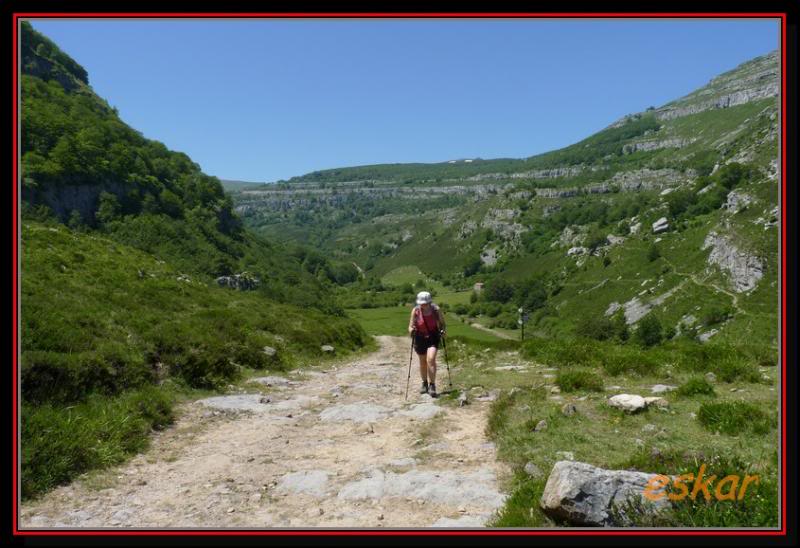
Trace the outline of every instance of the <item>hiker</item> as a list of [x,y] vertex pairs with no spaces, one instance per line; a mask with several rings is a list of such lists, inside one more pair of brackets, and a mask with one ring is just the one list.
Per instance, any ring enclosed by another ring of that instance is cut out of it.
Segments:
[[436,369],[436,356],[441,341],[441,337],[445,335],[445,324],[443,315],[439,307],[432,302],[431,294],[426,291],[418,292],[416,301],[417,305],[412,310],[408,328],[409,333],[413,338],[413,347],[419,358],[420,368],[420,374],[422,379],[421,394],[427,393],[434,398],[438,396],[435,385]]

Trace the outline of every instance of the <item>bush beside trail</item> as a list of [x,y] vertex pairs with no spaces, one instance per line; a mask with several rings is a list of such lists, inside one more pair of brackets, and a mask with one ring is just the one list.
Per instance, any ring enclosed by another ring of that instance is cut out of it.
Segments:
[[[170,407],[178,392],[199,389],[219,389],[241,377],[249,369],[287,370],[308,359],[321,359],[321,345],[332,344],[342,356],[368,344],[368,336],[355,321],[311,308],[303,308],[271,301],[258,291],[239,291],[218,287],[199,276],[186,276],[150,255],[92,233],[77,232],[57,223],[26,222],[22,225],[22,350],[20,363],[22,394],[23,496],[32,497],[89,469],[111,464],[143,447],[151,428],[157,428],[169,421]],[[162,391],[166,380],[180,390]]]

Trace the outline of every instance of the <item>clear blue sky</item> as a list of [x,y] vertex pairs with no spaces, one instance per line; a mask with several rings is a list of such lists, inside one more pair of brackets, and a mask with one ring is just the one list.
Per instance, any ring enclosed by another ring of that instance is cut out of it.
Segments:
[[87,69],[93,89],[118,109],[123,120],[147,136],[190,155],[206,173],[230,180],[271,181],[326,168],[379,163],[443,161],[460,158],[525,157],[576,142],[624,115],[671,101],[707,83],[714,76],[780,46],[777,20],[114,20],[35,20],[31,23]]

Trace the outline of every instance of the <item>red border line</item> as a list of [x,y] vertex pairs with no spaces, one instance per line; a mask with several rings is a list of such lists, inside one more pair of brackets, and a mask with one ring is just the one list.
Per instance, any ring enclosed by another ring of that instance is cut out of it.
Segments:
[[773,18],[786,16],[783,12],[768,13],[740,12],[711,12],[690,14],[674,12],[604,13],[585,12],[581,13],[560,12],[478,12],[474,13],[440,12],[289,12],[249,12],[233,13],[229,12],[211,13],[171,12],[163,13],[109,12],[64,13],[64,12],[21,13],[14,13],[14,17],[47,17],[70,18],[98,17],[121,18],[242,18],[259,17],[282,18],[294,17],[349,18],[374,18],[378,17],[397,18],[514,18],[536,17],[541,18],[661,18],[669,17],[682,18],[724,17],[731,18]]
[[14,271],[12,276],[14,316],[13,321],[13,341],[12,345],[14,353],[12,370],[13,376],[12,388],[13,418],[13,424],[12,429],[14,437],[12,458],[13,468],[13,498],[12,507],[14,511],[14,533],[17,534],[17,526],[18,510],[17,505],[18,491],[18,461],[17,454],[19,449],[17,441],[18,437],[17,393],[18,387],[17,376],[18,354],[18,324],[19,320],[18,289],[19,266],[18,253],[19,240],[18,233],[19,227],[17,205],[18,196],[17,189],[19,181],[18,176],[18,124],[17,115],[19,106],[17,98],[18,84],[17,78],[18,66],[18,55],[17,46],[18,42],[17,31],[18,26],[16,17],[14,18],[12,35],[13,39],[13,46],[12,50],[14,71],[12,79],[13,87],[13,112],[12,116],[13,128],[12,150],[13,154],[12,168],[13,180],[12,200],[13,222],[13,235],[12,254]]
[[780,118],[781,124],[781,211],[781,282],[781,358],[780,362],[782,383],[781,381],[782,468],[781,498],[782,502],[781,527],[782,532],[786,529],[786,479],[787,467],[786,438],[786,326],[786,298],[787,288],[786,265],[787,261],[786,246],[786,189],[787,185],[786,166],[786,136],[787,88],[786,65],[786,15],[782,15],[781,36],[781,71],[782,75],[781,100],[782,105]]
[[[282,12],[203,13],[183,12],[159,13],[108,13],[98,12],[76,13],[51,12],[29,13],[12,13],[13,27],[13,92],[14,108],[12,117],[14,129],[12,171],[14,180],[13,191],[13,259],[14,263],[13,286],[14,323],[13,328],[13,415],[14,451],[12,456],[14,492],[12,507],[14,511],[13,535],[18,536],[288,536],[302,535],[317,536],[580,536],[592,535],[613,536],[648,536],[659,535],[682,536],[786,536],[786,530],[786,335],[786,126],[786,37],[787,13],[720,12],[688,13],[669,12],[603,13],[477,12],[473,13],[379,12],[368,13],[348,12]],[[187,530],[109,530],[45,530],[18,530],[17,424],[18,420],[17,404],[18,340],[18,252],[19,236],[17,200],[18,168],[18,21],[22,18],[44,18],[48,17],[72,19],[85,18],[198,18],[341,18],[457,18],[461,19],[482,18],[626,18],[656,19],[661,18],[779,18],[781,22],[781,154],[781,257],[781,349],[782,387],[781,391],[782,441],[781,530],[610,530],[490,530],[484,531],[444,530],[274,530],[211,530],[207,531]]]

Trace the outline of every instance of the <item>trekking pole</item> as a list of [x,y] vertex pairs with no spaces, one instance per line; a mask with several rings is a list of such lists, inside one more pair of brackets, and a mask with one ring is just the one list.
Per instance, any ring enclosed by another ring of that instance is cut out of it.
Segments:
[[408,373],[407,384],[405,395],[405,399],[407,400],[407,396],[409,387],[410,379],[411,365],[413,358],[413,348],[414,336],[414,332],[412,332],[411,339],[411,348],[410,353]]
[[449,388],[451,392],[452,390],[452,386],[450,370],[449,366],[449,362],[447,354],[446,341],[446,337],[442,334],[442,339],[445,357],[446,367],[447,365]]

